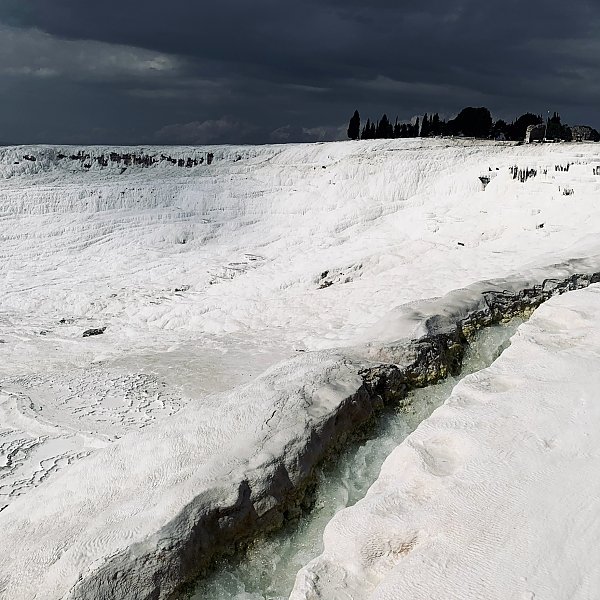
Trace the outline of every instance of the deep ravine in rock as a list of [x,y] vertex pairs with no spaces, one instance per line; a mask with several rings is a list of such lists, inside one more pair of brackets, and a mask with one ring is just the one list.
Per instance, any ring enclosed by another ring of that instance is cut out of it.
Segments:
[[319,468],[316,496],[313,508],[299,520],[270,535],[258,539],[243,555],[221,561],[211,575],[196,584],[195,590],[182,597],[188,600],[286,600],[291,592],[297,571],[322,552],[322,538],[325,527],[335,513],[361,499],[378,476],[382,463],[395,447],[399,444],[450,395],[452,388],[465,376],[489,366],[509,344],[509,340],[524,319],[516,318],[509,322],[482,329],[467,349],[460,374],[433,385],[410,392],[406,402],[407,408],[387,409],[380,417],[377,424],[361,442],[353,443],[335,460]]

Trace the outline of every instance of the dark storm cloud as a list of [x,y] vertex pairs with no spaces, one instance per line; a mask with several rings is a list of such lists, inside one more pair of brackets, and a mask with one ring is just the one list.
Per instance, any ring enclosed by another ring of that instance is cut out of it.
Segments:
[[[81,123],[105,132],[103,141],[230,142],[305,140],[339,136],[346,119],[356,106],[364,115],[379,116],[384,111],[404,118],[433,109],[450,115],[466,104],[485,104],[503,118],[524,111],[561,110],[568,121],[599,121],[595,113],[600,97],[600,20],[596,6],[585,0],[570,4],[537,0],[493,2],[440,0],[396,2],[377,0],[365,4],[356,0],[225,0],[207,3],[184,0],[108,0],[92,3],[70,0],[4,0],[0,5],[1,36],[13,36],[16,56],[0,58],[0,75],[10,93],[1,102],[28,110],[38,91],[56,106],[62,104],[67,114],[57,120],[38,101],[35,119],[21,119],[23,136],[32,136],[45,122],[45,136],[71,138],[85,135]],[[12,135],[19,136],[18,114]],[[0,126],[11,132],[7,119]]]

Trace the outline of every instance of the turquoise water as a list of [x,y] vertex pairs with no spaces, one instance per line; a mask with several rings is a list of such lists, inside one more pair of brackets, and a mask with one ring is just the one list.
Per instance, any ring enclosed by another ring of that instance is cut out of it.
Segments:
[[221,562],[212,575],[198,583],[193,594],[186,597],[196,600],[286,600],[291,592],[297,571],[322,552],[322,536],[326,525],[337,511],[353,504],[363,497],[378,475],[383,461],[432,411],[443,403],[459,380],[469,374],[489,366],[509,344],[509,340],[523,320],[515,319],[507,323],[482,330],[467,351],[460,374],[431,386],[410,393],[408,408],[385,412],[370,439],[352,445],[341,454],[336,462],[320,469],[318,476],[318,488],[314,508],[298,521],[275,533],[256,541],[241,558]]

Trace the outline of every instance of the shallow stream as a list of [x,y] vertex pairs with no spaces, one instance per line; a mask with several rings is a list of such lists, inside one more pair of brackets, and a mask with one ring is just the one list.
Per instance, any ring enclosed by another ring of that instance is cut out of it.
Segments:
[[483,329],[467,349],[460,375],[446,379],[437,384],[411,392],[407,398],[408,408],[391,409],[383,413],[378,425],[369,435],[369,439],[350,445],[335,462],[322,466],[318,474],[318,485],[314,507],[299,520],[279,531],[257,540],[242,557],[222,561],[211,575],[197,584],[194,592],[185,598],[196,600],[287,600],[292,590],[297,572],[322,552],[322,538],[325,527],[336,512],[355,503],[362,498],[378,476],[383,461],[419,424],[444,402],[460,379],[491,364],[509,344],[509,340],[523,320],[514,318],[511,322]]

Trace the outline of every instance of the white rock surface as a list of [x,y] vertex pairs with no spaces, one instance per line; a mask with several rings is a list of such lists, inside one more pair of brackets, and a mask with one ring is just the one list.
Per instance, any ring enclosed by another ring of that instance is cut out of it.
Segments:
[[230,528],[243,530],[275,504],[302,474],[303,465],[295,463],[300,455],[293,446],[307,447],[316,421],[362,385],[362,380],[338,357],[327,358],[316,353],[283,364],[233,392],[212,396],[143,433],[130,434],[102,451],[98,451],[59,473],[48,485],[40,485],[9,505],[1,514],[0,590],[4,599],[47,598],[78,597],[149,598],[159,588],[162,597],[178,583],[180,553],[171,550],[184,542],[195,525],[201,530],[199,547],[219,546]]
[[597,542],[600,535],[600,404],[600,289],[599,285],[551,299],[535,312],[531,320],[520,327],[510,346],[492,366],[460,381],[449,399],[386,459],[378,479],[361,502],[338,513],[325,529],[325,552],[299,573],[291,600],[379,600],[486,599],[490,600],[564,598],[583,600],[596,599],[600,585],[600,553]]
[[[592,173],[600,158],[597,144],[515,145],[473,141],[403,140],[250,147],[180,148],[85,148],[21,147],[0,149],[0,411],[13,414],[0,428],[0,508],[96,448],[178,411],[191,400],[247,382],[269,366],[302,350],[337,348],[369,341],[392,341],[398,336],[393,307],[448,292],[487,278],[501,278],[524,269],[600,253],[596,224],[600,218],[600,178]],[[115,152],[204,162],[189,169],[164,160],[147,168],[110,161],[103,167],[96,158]],[[537,168],[538,176],[520,184],[509,169]],[[105,335],[82,339],[83,330],[107,325]],[[484,193],[479,178],[481,174],[493,177]],[[81,151],[90,159],[70,160]],[[568,172],[554,169],[570,163]],[[563,196],[565,186],[575,195]]]
[[[164,161],[147,168],[110,163],[106,168],[93,159],[118,149],[88,147],[89,160],[69,160],[74,148],[26,147],[0,149],[0,529],[0,596],[8,598],[63,598],[109,568],[124,574],[139,557],[150,557],[139,575],[139,598],[157,563],[156,548],[169,547],[183,537],[177,527],[189,501],[202,514],[236,501],[240,486],[253,477],[259,504],[273,477],[265,464],[278,465],[309,449],[313,426],[326,421],[359,384],[341,349],[369,342],[372,359],[382,359],[380,344],[423,333],[423,304],[412,304],[488,278],[506,278],[517,272],[537,283],[554,274],[597,271],[595,260],[548,270],[547,265],[599,254],[600,178],[592,174],[600,159],[597,145],[518,146],[474,141],[416,140],[253,147],[187,148],[145,148],[143,154],[206,161],[187,170]],[[325,352],[287,362],[249,385],[260,372],[301,350]],[[523,183],[513,179],[509,167],[537,167],[538,176]],[[495,175],[484,193],[478,177],[491,169]],[[107,326],[105,334],[82,339],[85,329]],[[273,413],[284,438],[270,439]],[[289,473],[301,474],[305,466],[289,464]],[[113,588],[133,594],[124,581]],[[563,196],[564,186],[574,189],[574,195]],[[569,172],[553,168],[570,163]]]

